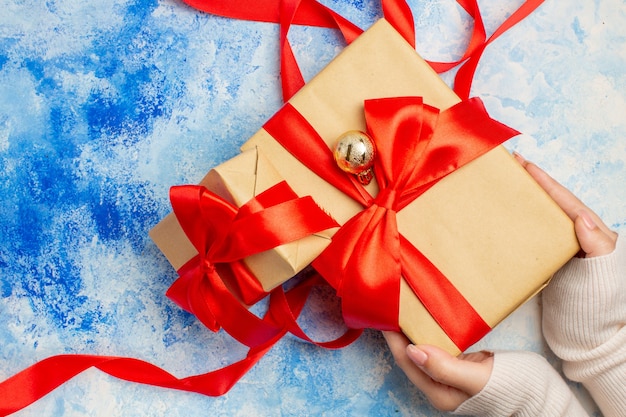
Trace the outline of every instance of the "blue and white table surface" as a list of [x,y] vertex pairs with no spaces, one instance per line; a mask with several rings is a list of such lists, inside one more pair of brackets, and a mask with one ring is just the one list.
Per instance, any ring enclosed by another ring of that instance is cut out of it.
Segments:
[[[147,231],[169,212],[168,189],[174,184],[195,183],[212,167],[236,155],[240,145],[282,105],[278,74],[278,27],[272,24],[239,21],[203,14],[176,0],[105,0],[94,2],[71,0],[0,0],[0,319],[0,380],[54,354],[75,353],[128,356],[147,360],[181,377],[216,369],[243,356],[246,350],[223,333],[213,334],[163,295],[177,275],[149,238]],[[546,1],[536,12],[488,47],[476,74],[472,95],[483,97],[491,116],[526,133],[505,143],[540,165],[577,194],[617,231],[624,231],[626,211],[626,4],[624,0]],[[397,368],[379,332],[367,331],[356,343],[342,350],[328,351],[286,336],[226,395],[216,398],[123,382],[89,369],[16,416],[440,416]],[[409,2],[416,17],[418,53],[430,60],[457,59],[469,37],[472,21],[453,0]],[[560,366],[541,337],[539,296],[507,319],[475,348],[532,350],[546,355],[556,368]],[[289,34],[307,80],[344,48],[335,31],[295,27]],[[320,339],[336,331],[336,315],[325,311],[331,295],[320,291],[308,307],[302,323]],[[327,0],[326,4],[365,29],[381,16],[379,1]],[[480,0],[488,34],[494,30],[522,1]],[[593,414],[595,408],[579,385],[571,385]]]

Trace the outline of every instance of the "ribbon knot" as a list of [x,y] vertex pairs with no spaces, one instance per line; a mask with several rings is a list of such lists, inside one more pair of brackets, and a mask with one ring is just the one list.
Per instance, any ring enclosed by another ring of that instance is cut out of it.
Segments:
[[206,254],[205,256],[201,256],[202,259],[200,263],[201,266],[200,271],[203,276],[207,276],[211,274],[216,273],[216,269],[214,264],[212,263],[210,259],[206,257]]
[[396,203],[396,199],[398,194],[395,188],[387,187],[388,188],[381,189],[376,197],[373,201],[373,205],[374,204],[385,209],[395,211]]

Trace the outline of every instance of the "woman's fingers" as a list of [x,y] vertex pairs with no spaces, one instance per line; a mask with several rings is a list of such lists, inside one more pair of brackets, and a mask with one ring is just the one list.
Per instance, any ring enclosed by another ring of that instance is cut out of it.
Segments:
[[472,396],[481,391],[487,382],[491,374],[492,366],[492,355],[486,352],[479,352],[469,355],[463,355],[459,357],[454,357],[447,352],[437,347],[429,345],[421,345],[417,346],[409,345],[407,349],[408,356],[428,375],[434,380],[442,384],[456,388]]
[[581,249],[585,252],[587,257],[595,257],[610,254],[615,250],[617,235],[610,230],[608,234],[605,230],[595,223],[596,216],[593,216],[592,213],[586,210],[581,210],[578,217],[575,220],[575,230]]
[[482,352],[461,356],[457,358],[436,347],[428,345],[413,346],[403,334],[391,332],[383,332],[396,362],[415,386],[425,394],[434,407],[446,411],[455,410],[463,402],[480,391],[489,379],[493,365],[491,354]]

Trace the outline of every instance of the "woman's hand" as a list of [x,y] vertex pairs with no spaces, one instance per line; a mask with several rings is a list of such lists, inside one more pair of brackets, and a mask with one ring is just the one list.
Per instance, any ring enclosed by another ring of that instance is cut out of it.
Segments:
[[516,159],[534,179],[551,197],[575,223],[575,230],[580,246],[586,257],[593,257],[605,255],[612,253],[615,249],[617,238],[617,234],[609,229],[598,216],[569,191],[537,166],[525,160],[521,155],[514,153]]
[[[403,334],[392,332],[383,332],[385,338],[397,364],[402,369],[413,384],[425,394],[433,406],[443,411],[453,411],[466,400],[480,392],[488,382],[493,368],[493,354],[484,351],[466,354],[455,357],[435,346],[425,345],[414,346]],[[617,234],[609,229],[599,217],[568,190],[535,165],[527,161],[521,155],[514,153],[515,157],[531,176],[550,196],[574,222],[576,234],[585,257],[594,257],[610,254],[615,250]]]
[[404,335],[394,332],[382,332],[385,338],[397,364],[404,372],[412,383],[425,394],[433,406],[442,411],[453,411],[463,402],[481,391],[489,379],[493,366],[493,354],[484,351],[466,354],[455,357],[435,346],[425,345],[414,346]]

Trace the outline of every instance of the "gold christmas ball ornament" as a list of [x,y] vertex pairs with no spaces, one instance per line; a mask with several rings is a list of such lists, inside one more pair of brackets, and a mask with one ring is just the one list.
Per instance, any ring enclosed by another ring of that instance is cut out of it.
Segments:
[[333,153],[337,165],[345,172],[356,175],[361,183],[367,185],[373,177],[372,168],[376,154],[376,150],[373,142],[367,134],[361,131],[353,130],[341,135],[337,140]]

